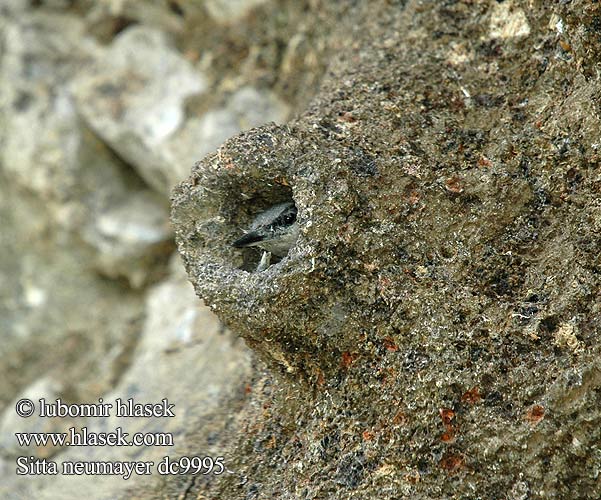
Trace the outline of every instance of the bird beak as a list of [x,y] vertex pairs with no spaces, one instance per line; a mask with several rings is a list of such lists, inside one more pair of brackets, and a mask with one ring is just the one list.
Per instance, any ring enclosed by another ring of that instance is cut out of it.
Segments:
[[255,245],[264,239],[257,232],[251,231],[233,242],[232,246],[236,248],[241,248]]

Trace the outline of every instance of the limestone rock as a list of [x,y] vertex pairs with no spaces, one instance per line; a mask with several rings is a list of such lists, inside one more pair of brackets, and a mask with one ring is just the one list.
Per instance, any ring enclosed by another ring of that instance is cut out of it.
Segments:
[[83,22],[74,16],[59,14],[43,16],[30,13],[0,21],[0,28],[4,41],[3,53],[0,58],[0,105],[4,118],[0,125],[3,141],[0,159],[6,172],[22,186],[35,192],[44,199],[65,199],[80,166],[79,157],[83,139],[80,124],[72,97],[62,84],[70,79],[96,56],[98,48],[94,42],[85,36]]
[[[14,461],[17,457],[31,455],[43,458],[47,458],[55,454],[58,450],[50,443],[46,446],[36,446],[35,442],[27,446],[20,446],[15,435],[17,433],[23,433],[66,432],[74,422],[70,418],[59,419],[40,417],[39,412],[40,405],[39,400],[43,399],[48,402],[55,402],[60,395],[60,384],[48,376],[39,379],[21,392],[12,403],[7,406],[0,418],[0,454],[5,458]],[[29,417],[22,417],[16,414],[16,403],[25,398],[33,402],[35,406],[34,414]]]
[[157,195],[146,192],[130,194],[122,204],[108,208],[105,212],[96,213],[94,222],[82,230],[84,239],[97,250],[96,264],[99,271],[111,278],[126,277],[133,288],[139,288],[149,282],[155,281],[160,274],[161,266],[155,265],[169,255],[172,249],[172,232],[168,222],[166,209]]
[[[120,427],[131,436],[137,432],[147,433],[154,432],[170,433],[175,446],[104,446],[66,447],[52,459],[58,462],[71,461],[154,461],[156,465],[167,455],[175,459],[181,456],[189,456],[197,452],[188,446],[188,435],[192,432],[201,432],[208,436],[222,432],[227,418],[220,406],[223,399],[238,391],[250,376],[251,356],[243,344],[226,331],[214,315],[199,303],[181,267],[179,259],[174,259],[171,266],[172,274],[164,281],[151,289],[146,302],[147,316],[135,356],[125,375],[112,391],[103,395],[103,402],[114,404],[119,397],[123,402],[131,398],[137,403],[157,403],[168,397],[176,417],[157,418],[117,417],[114,405],[109,418],[90,418],[78,422],[78,429],[85,425],[89,432],[110,432]],[[43,478],[30,478],[21,486],[23,491],[42,499],[77,499],[83,496],[101,499],[124,497],[130,488],[147,484],[158,479],[155,466],[152,477],[134,474],[126,482],[119,476],[55,476],[50,484],[46,484]],[[218,444],[208,441],[205,446],[204,455],[217,457],[222,451]]]
[[80,112],[93,130],[128,162],[135,167],[143,178],[158,191],[166,193],[178,177],[173,172],[173,167],[161,153],[163,143],[181,127],[185,120],[184,104],[187,97],[202,93],[206,87],[205,78],[192,65],[171,47],[165,34],[154,29],[142,26],[132,26],[116,37],[106,52],[99,60],[92,71],[78,79],[73,86]]
[[259,5],[266,3],[269,0],[205,0],[204,5],[212,17],[217,21],[224,24],[228,24],[236,21],[245,16],[250,10]]
[[165,146],[165,155],[169,156],[171,164],[178,167],[180,179],[184,178],[198,158],[216,150],[225,140],[244,130],[270,122],[283,123],[289,114],[289,107],[268,90],[260,90],[250,86],[244,86],[226,98],[225,104],[221,107],[215,107],[198,117],[190,118],[183,127]]

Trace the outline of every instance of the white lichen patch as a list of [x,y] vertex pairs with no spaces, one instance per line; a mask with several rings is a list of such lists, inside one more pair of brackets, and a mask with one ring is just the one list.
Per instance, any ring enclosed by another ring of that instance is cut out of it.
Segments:
[[474,57],[474,53],[466,47],[466,43],[456,43],[454,42],[449,45],[449,49],[447,53],[446,61],[450,64],[454,66],[458,66],[472,61]]
[[560,325],[554,333],[553,337],[555,345],[561,348],[567,348],[573,351],[578,351],[582,349],[582,343],[577,337],[577,328],[574,324],[567,322]]
[[548,25],[549,30],[557,31],[558,34],[563,34],[565,29],[565,27],[562,19],[555,13],[553,13],[550,18]]
[[489,34],[489,38],[493,39],[497,38],[506,39],[524,37],[530,35],[530,28],[524,10],[514,7],[512,1],[507,1],[496,5],[493,9],[490,20]]

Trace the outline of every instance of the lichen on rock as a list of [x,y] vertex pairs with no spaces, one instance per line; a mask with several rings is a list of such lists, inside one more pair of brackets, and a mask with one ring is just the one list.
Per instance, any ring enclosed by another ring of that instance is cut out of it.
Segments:
[[[359,2],[343,16],[330,40],[331,62],[318,94],[304,112],[286,126],[267,126],[239,135],[196,164],[189,179],[174,190],[172,215],[178,246],[197,292],[271,366],[277,390],[256,395],[240,418],[254,430],[231,435],[234,478],[210,482],[206,491],[229,497],[336,498],[398,498],[487,497],[599,497],[599,380],[598,343],[601,323],[599,265],[599,80],[590,76],[593,63],[587,51],[596,47],[577,14],[586,2],[553,4],[517,2],[501,7],[485,2],[381,2]],[[262,272],[252,272],[260,254],[230,247],[255,214],[276,202],[293,199],[302,232],[286,258]],[[571,20],[562,32],[548,29],[550,17]],[[270,408],[261,415],[252,404]]]

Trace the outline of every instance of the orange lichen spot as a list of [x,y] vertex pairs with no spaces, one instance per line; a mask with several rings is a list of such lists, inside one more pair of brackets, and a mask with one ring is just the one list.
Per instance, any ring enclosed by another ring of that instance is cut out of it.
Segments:
[[451,409],[447,408],[442,408],[439,410],[440,416],[442,421],[445,426],[449,426],[451,425],[451,421],[453,420],[455,416],[455,412]]
[[477,163],[478,165],[478,167],[490,167],[494,164],[493,163],[491,160],[484,156],[480,157]]
[[567,52],[571,52],[572,50],[572,49],[571,45],[567,42],[563,40],[561,40],[560,39],[559,44],[563,50]]
[[375,434],[373,432],[366,430],[364,432],[363,430],[362,436],[363,440],[368,441],[372,441],[375,436]]
[[544,417],[545,413],[545,408],[541,405],[537,404],[528,409],[525,418],[533,427],[537,425]]
[[455,441],[456,437],[456,430],[454,427],[450,426],[449,427],[440,437],[440,439],[444,444],[449,444]]
[[482,399],[479,388],[475,385],[474,387],[465,392],[461,397],[461,401],[473,405],[479,403]]
[[348,351],[346,351],[342,353],[341,360],[341,365],[344,369],[348,368],[353,364],[356,359],[356,355]]
[[445,188],[450,192],[456,194],[462,193],[464,189],[462,180],[459,176],[455,175],[445,180]]
[[397,352],[399,348],[398,347],[397,345],[391,337],[385,337],[382,342],[386,350],[390,352]]
[[384,386],[395,384],[397,372],[391,368],[377,368],[374,374],[376,379],[380,381],[380,383]]
[[465,458],[462,454],[448,452],[444,454],[439,463],[440,467],[447,472],[451,474],[456,473],[464,467],[465,463]]

